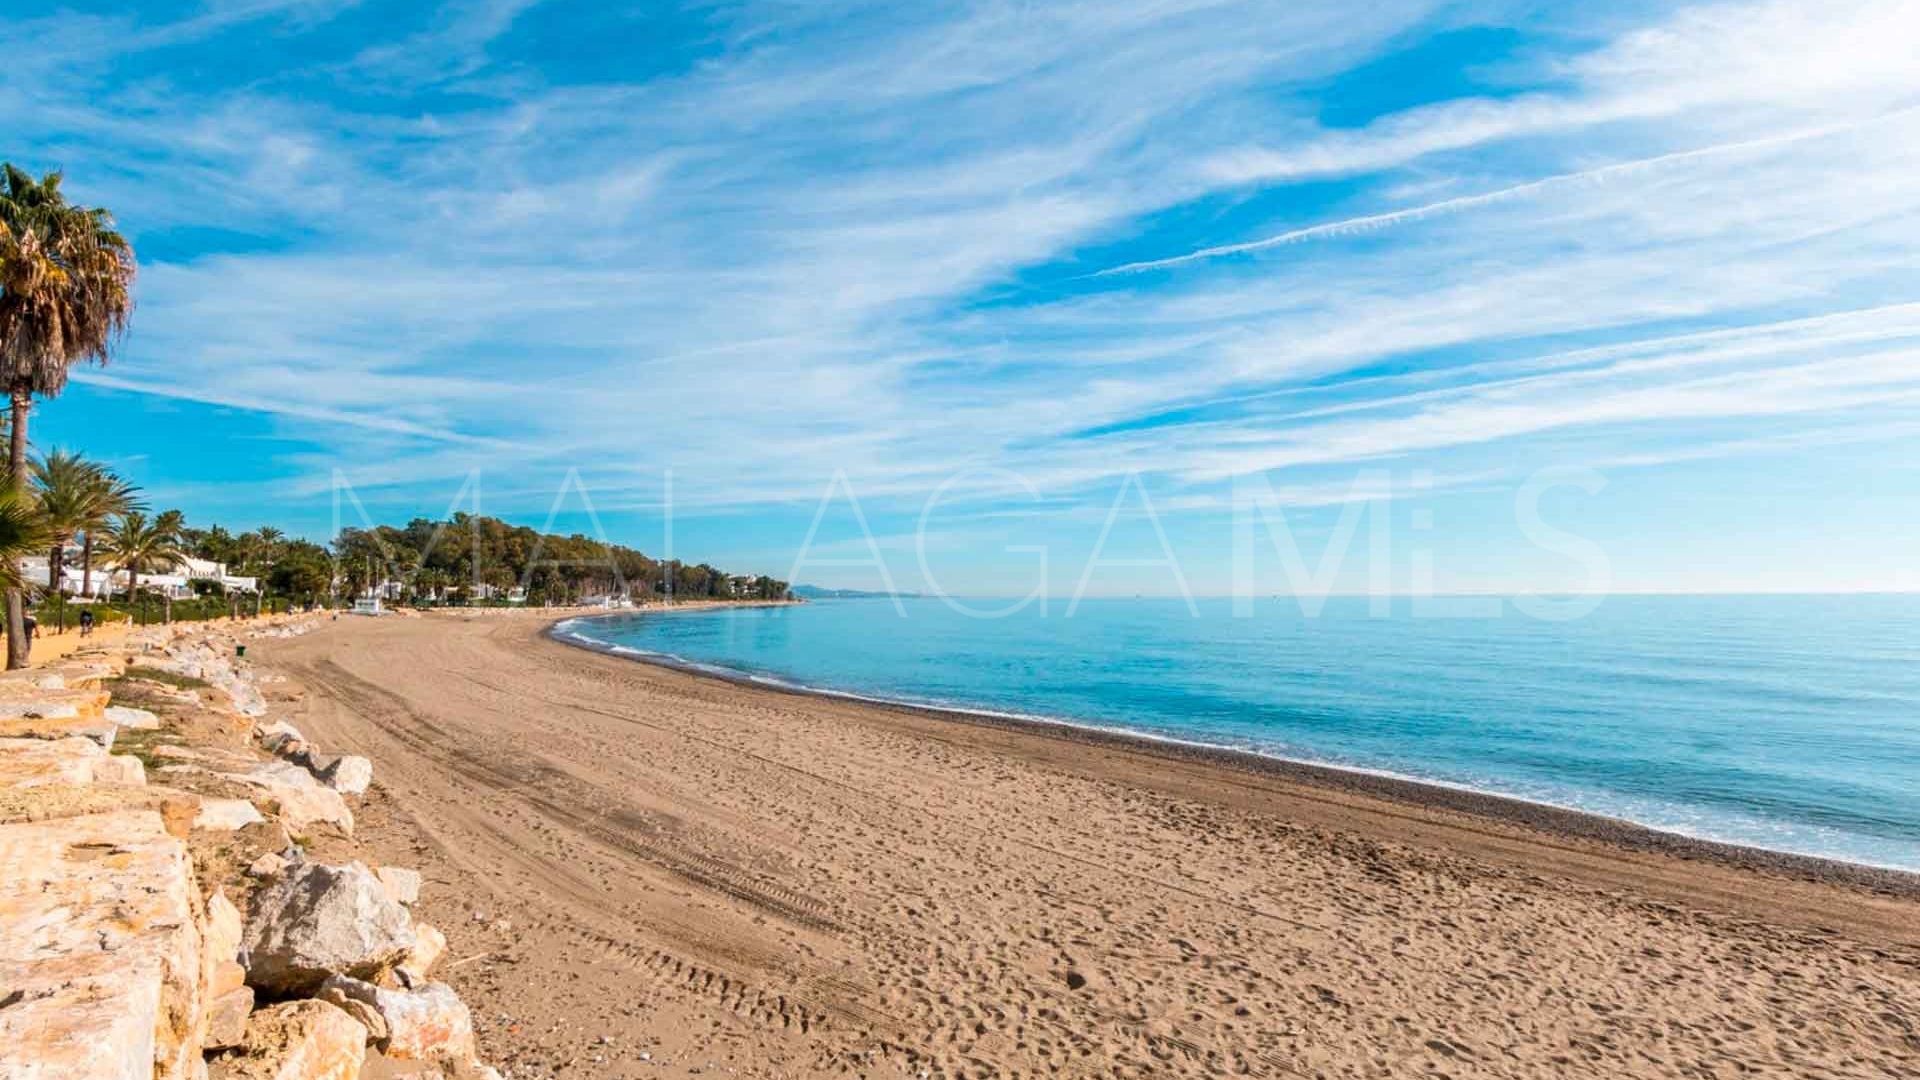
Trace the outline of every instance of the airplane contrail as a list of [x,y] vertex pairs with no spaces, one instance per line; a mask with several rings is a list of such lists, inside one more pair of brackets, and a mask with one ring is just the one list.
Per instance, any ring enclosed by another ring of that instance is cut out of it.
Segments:
[[1870,118],[1804,129],[1772,136],[1676,152],[1543,178],[1490,192],[1447,199],[1425,205],[1300,228],[1258,240],[1205,248],[1178,256],[1130,263],[1096,272],[1095,277],[1143,272],[1224,256],[1268,249],[1325,237],[1354,235],[1398,224],[1528,196],[1555,187],[1603,181],[1611,177],[1689,160],[1782,145],[1870,126],[1918,111],[1917,105]]

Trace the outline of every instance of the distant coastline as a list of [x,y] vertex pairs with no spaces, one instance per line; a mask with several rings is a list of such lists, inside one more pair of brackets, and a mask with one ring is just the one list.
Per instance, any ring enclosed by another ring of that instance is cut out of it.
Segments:
[[825,588],[811,585],[795,585],[788,590],[793,597],[804,600],[827,599],[918,599],[922,594],[917,593]]

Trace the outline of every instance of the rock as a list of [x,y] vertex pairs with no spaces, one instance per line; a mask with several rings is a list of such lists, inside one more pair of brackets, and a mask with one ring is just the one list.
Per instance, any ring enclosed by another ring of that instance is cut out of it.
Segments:
[[[72,737],[49,741],[31,738],[0,738],[0,788],[28,788],[52,784],[89,784],[95,782],[96,770],[108,756],[99,743],[83,737]],[[103,770],[111,776],[121,772],[118,766],[107,765]]]
[[276,804],[279,815],[296,828],[317,823],[333,825],[350,836],[353,831],[353,817],[339,792],[322,785],[303,768],[286,762],[264,762],[245,772],[221,774],[259,789]]
[[367,758],[355,755],[328,755],[309,753],[307,757],[308,768],[319,780],[335,790],[345,794],[360,795],[365,793],[372,780],[373,772],[371,763]]
[[64,715],[55,717],[33,717],[0,719],[0,738],[25,738],[53,740],[75,737],[87,738],[110,750],[120,730],[119,726],[104,718]]
[[417,943],[398,967],[397,971],[408,986],[425,982],[428,974],[447,949],[447,942],[443,933],[431,925],[415,922],[414,927]]
[[220,887],[207,902],[207,913],[204,934],[204,946],[209,958],[209,968],[214,964],[234,961],[239,954],[244,928],[242,914],[226,895],[224,889]]
[[26,719],[78,719],[80,714],[77,707],[69,703],[28,701],[0,701],[0,718],[11,720]]
[[16,685],[0,687],[0,719],[100,719],[109,699],[107,692],[96,689],[53,689],[25,688]]
[[269,752],[290,760],[298,760],[313,751],[312,745],[292,736],[276,735],[263,740],[263,745]]
[[357,1080],[366,1056],[366,1029],[340,1008],[318,1001],[301,999],[256,1010],[247,1020],[243,1042],[235,1049],[211,1061],[211,1080]]
[[244,827],[235,834],[235,839],[244,843],[249,850],[284,853],[293,845],[292,836],[284,823],[275,818],[269,818],[265,821]]
[[58,690],[67,688],[67,680],[63,674],[56,672],[45,672],[39,669],[28,668],[11,671],[0,672],[0,691],[11,693],[28,690]]
[[157,729],[161,725],[158,716],[148,710],[118,706],[108,706],[104,711],[104,718],[121,727],[142,730]]
[[217,997],[239,987],[245,985],[245,968],[236,961],[229,960],[215,964],[207,984],[207,993],[211,996]]
[[422,880],[419,871],[407,868],[383,866],[375,871],[377,877],[391,898],[402,904],[411,905],[418,900]]
[[284,871],[289,864],[288,860],[281,855],[269,852],[261,855],[248,866],[246,873],[254,878],[272,878]]
[[417,942],[407,910],[389,898],[374,875],[359,863],[341,866],[301,862],[290,867],[256,895],[244,939],[249,984],[278,995],[308,991],[335,974],[372,977],[406,957]]
[[158,807],[166,830],[169,834],[182,839],[187,839],[199,816],[202,801],[199,795],[181,792],[168,795],[160,800]]
[[256,718],[266,714],[268,707],[262,695],[251,683],[236,681],[223,682],[212,680],[228,692],[235,710],[245,716]]
[[405,990],[388,989],[362,980],[335,976],[327,980],[320,992],[366,1003],[379,1013],[387,1027],[388,1037],[379,1045],[387,1057],[405,1060],[439,1060],[465,1062],[474,1059],[474,1034],[469,1010],[450,986],[436,982]]
[[194,828],[218,831],[234,831],[265,820],[256,807],[249,800],[235,799],[206,799],[202,803],[193,823]]
[[188,1080],[199,1055],[203,959],[196,887],[186,845],[166,832],[155,810],[132,810],[0,827],[0,984],[0,1077],[38,1077],[80,1080],[131,1077]]
[[[167,834],[185,839],[191,822],[191,807],[197,805],[197,796],[161,786],[137,786],[55,783],[25,788],[0,787],[0,824],[70,818],[124,810],[155,810],[161,813]],[[169,816],[175,803],[187,805],[186,819],[176,823]]]
[[389,1038],[389,1032],[385,1019],[369,1002],[348,996],[339,986],[323,985],[316,995],[317,999],[339,1007],[352,1016],[366,1028],[370,1045],[382,1045]]
[[208,1029],[204,1045],[209,1051],[239,1046],[245,1041],[247,1022],[254,1005],[254,990],[243,985],[225,992],[214,998],[209,1014]]
[[144,764],[138,758],[128,755],[107,755],[95,762],[93,771],[95,783],[113,783],[131,786],[140,786],[146,783]]
[[257,733],[263,746],[271,752],[278,752],[279,748],[290,743],[305,743],[306,739],[296,727],[283,721],[276,721],[270,724],[259,727]]

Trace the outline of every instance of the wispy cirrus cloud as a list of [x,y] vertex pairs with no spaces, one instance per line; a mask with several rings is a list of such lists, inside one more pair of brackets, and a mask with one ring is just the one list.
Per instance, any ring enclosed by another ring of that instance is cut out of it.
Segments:
[[[1400,87],[1357,126],[1321,120],[1361,65],[1452,33],[1523,25],[1524,8],[1200,2],[922,5],[697,4],[621,17],[560,1],[453,3],[402,12],[367,3],[220,4],[182,15],[0,17],[0,40],[51,43],[0,76],[23,158],[70,167],[76,192],[116,207],[146,253],[139,320],[123,359],[93,387],[236,407],[274,418],[282,489],[303,499],[343,472],[401,495],[480,468],[512,475],[502,493],[547,491],[572,466],[612,500],[648,504],[670,466],[685,497],[715,509],[805,504],[839,468],[882,513],[909,509],[956,469],[1012,468],[1055,496],[1102,488],[1139,471],[1193,513],[1238,469],[1291,469],[1282,491],[1339,491],[1336,469],[1386,459],[1457,477],[1511,476],[1515,457],[1634,461],[1636,439],[1658,431],[1667,464],[1685,463],[1689,445],[1761,452],[1853,413],[1892,433],[1914,406],[1906,308],[1920,232],[1920,81],[1902,48],[1915,26],[1909,3],[1674,5],[1530,38],[1470,89]],[[268,73],[221,80],[217,58],[251,39],[287,58]],[[1782,330],[1832,315],[1843,327]],[[1695,335],[1746,334],[1703,347]]]

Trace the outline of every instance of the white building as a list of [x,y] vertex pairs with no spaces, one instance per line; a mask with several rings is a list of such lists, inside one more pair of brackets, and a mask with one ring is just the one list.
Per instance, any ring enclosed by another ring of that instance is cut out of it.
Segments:
[[[60,584],[63,592],[77,597],[85,594],[97,599],[104,599],[115,586],[113,572],[110,567],[96,565],[91,575],[85,575],[77,565],[63,561]],[[17,565],[23,579],[30,588],[44,589],[48,581],[49,560],[47,556],[28,556],[20,559]]]
[[228,566],[224,563],[187,557],[174,570],[189,580],[217,581],[227,592],[258,592],[258,579],[254,576],[235,575],[228,573]]
[[[192,583],[195,579],[183,574],[141,573],[139,577],[138,584],[143,593],[149,591],[157,592],[171,600],[190,600],[194,595]],[[126,574],[116,573],[118,587],[124,589],[127,581]]]
[[[164,572],[142,572],[139,581],[141,588],[156,590],[173,599],[184,600],[194,596],[194,581],[215,581],[227,592],[257,593],[259,585],[257,577],[228,574],[226,564],[190,558]],[[128,586],[128,573],[112,563],[96,563],[91,574],[85,574],[78,565],[81,552],[71,551],[63,563],[60,582],[62,591],[77,598],[108,599],[125,593]],[[23,556],[16,565],[28,587],[44,591],[48,581],[48,556]]]

